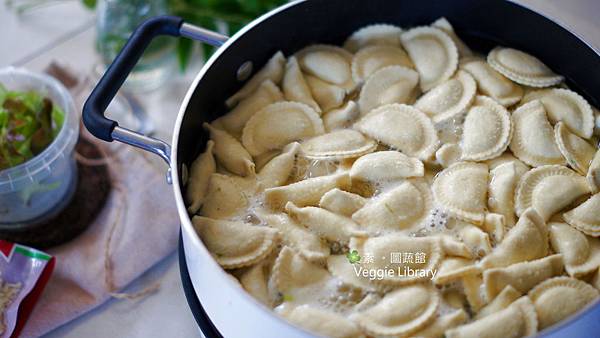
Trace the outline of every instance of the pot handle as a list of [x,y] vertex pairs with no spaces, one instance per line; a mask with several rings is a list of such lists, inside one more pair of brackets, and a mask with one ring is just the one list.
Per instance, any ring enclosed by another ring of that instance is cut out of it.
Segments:
[[170,165],[170,146],[162,141],[119,126],[117,121],[111,120],[104,116],[106,109],[149,44],[156,37],[162,35],[177,37],[181,36],[196,40],[216,46],[222,45],[229,37],[206,29],[185,23],[182,18],[171,16],[158,16],[149,19],[142,23],[132,34],[120,52],[113,61],[90,94],[83,107],[83,122],[87,129],[96,137],[108,142],[115,140],[140,148],[158,155]]

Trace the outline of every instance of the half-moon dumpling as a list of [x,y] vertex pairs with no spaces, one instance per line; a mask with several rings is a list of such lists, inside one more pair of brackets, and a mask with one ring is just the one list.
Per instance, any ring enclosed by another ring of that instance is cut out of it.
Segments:
[[312,95],[315,100],[323,111],[328,111],[334,108],[340,107],[343,103],[346,95],[346,91],[342,88],[336,85],[331,84],[316,77],[310,75],[306,75],[305,79],[311,90]]
[[[389,271],[391,269],[396,272],[393,274],[387,274],[380,279],[374,279],[372,282],[385,285],[403,285],[420,281],[431,279],[431,272],[436,269],[444,255],[439,238],[431,237],[409,237],[403,234],[390,234],[382,237],[360,238],[353,238],[349,246],[352,250],[356,250],[360,253],[365,255],[370,254],[374,259],[370,261],[366,260],[360,266],[366,270],[373,269],[377,269]],[[422,253],[424,260],[419,260],[413,259],[412,262],[408,260],[392,260],[391,253]],[[404,271],[410,269],[428,273],[406,274]]]
[[439,29],[431,27],[417,27],[401,34],[401,39],[402,43],[412,60],[420,76],[420,86],[423,91],[427,91],[452,77],[458,66],[458,51],[453,41],[446,33]]
[[460,161],[462,155],[462,151],[459,145],[455,143],[445,143],[440,146],[437,150],[435,154],[435,162],[444,168],[447,168],[452,165]]
[[285,57],[281,51],[278,51],[268,60],[264,67],[248,80],[240,90],[226,100],[226,105],[231,108],[237,104],[241,100],[248,96],[255,91],[258,86],[266,80],[270,80],[275,84],[279,84],[284,74],[284,70],[286,61]]
[[543,104],[549,120],[553,123],[557,123],[559,121],[563,121],[572,132],[584,138],[588,139],[592,136],[594,127],[594,115],[590,104],[580,95],[570,90],[561,88],[554,88],[536,91],[529,93],[523,98],[523,102],[529,102],[533,100],[538,100]]
[[433,321],[440,303],[440,298],[438,292],[434,287],[420,284],[400,288],[386,294],[380,302],[355,316],[359,324],[369,335],[376,336],[409,336],[423,328],[429,323]]
[[490,302],[485,306],[479,310],[474,318],[479,319],[491,314],[502,310],[506,308],[512,304],[516,300],[522,296],[522,293],[516,290],[512,286],[508,285]]
[[559,322],[578,311],[599,297],[598,291],[591,286],[584,282],[570,277],[556,277],[543,282],[529,292],[529,296],[533,302],[537,313],[539,324],[539,328],[543,329]]
[[235,137],[240,139],[244,127],[247,122],[254,114],[270,104],[279,101],[283,101],[283,95],[277,86],[270,80],[266,80],[260,84],[256,90],[248,96],[240,101],[233,109],[213,122],[216,125],[221,124],[224,129]]
[[556,124],[554,129],[556,141],[559,149],[569,165],[580,174],[585,175],[588,173],[589,166],[593,159],[597,149],[584,139],[571,132],[565,124],[561,121]]
[[550,237],[550,241],[555,252],[562,254],[566,270],[568,274],[574,277],[581,277],[592,272],[597,270],[600,266],[600,239],[587,236],[565,223],[549,223]]
[[330,83],[337,85],[343,88],[348,92],[352,91],[356,87],[352,77],[351,66],[353,55],[346,50],[337,46],[318,44],[306,47],[295,54],[303,71]]
[[466,245],[470,248],[472,253],[474,257],[482,257],[486,255],[492,251],[491,241],[488,234],[473,224],[461,221],[456,221],[455,229],[458,235]]
[[400,27],[388,24],[373,24],[361,28],[353,33],[344,43],[344,48],[353,53],[366,46],[379,45],[400,46],[400,35],[402,31]]
[[548,239],[548,231],[545,222],[537,212],[532,209],[527,209],[521,216],[515,226],[510,229],[500,244],[495,247],[493,251],[482,259],[480,263],[483,268],[504,267],[517,263],[537,259],[546,256],[549,248]]
[[201,216],[194,216],[192,220],[194,228],[216,261],[225,269],[233,269],[251,265],[261,260],[271,253],[277,244],[278,240],[278,231],[269,227],[261,226],[257,226],[239,221],[232,221],[216,220]]
[[490,171],[490,175],[488,193],[488,206],[490,211],[496,213],[503,215],[505,220],[505,225],[509,228],[515,224],[516,220],[514,209],[514,202],[515,190],[521,177],[528,171],[528,167],[518,160],[502,163]]
[[432,185],[432,191],[436,202],[449,212],[458,218],[478,224],[483,224],[485,220],[485,215],[488,178],[488,168],[486,164],[467,162],[459,162],[445,169],[438,174]]
[[342,216],[351,217],[353,213],[363,207],[367,202],[367,200],[361,196],[353,193],[334,188],[323,195],[319,202],[319,206],[334,213],[342,215]]
[[430,25],[443,31],[452,39],[456,46],[458,51],[459,57],[463,58],[471,56],[473,53],[469,48],[456,34],[451,24],[445,17],[441,17]]
[[481,337],[492,338],[516,338],[532,336],[536,333],[538,324],[534,305],[528,297],[524,296],[505,309],[464,325],[445,331],[446,338],[477,338]]
[[492,170],[499,166],[499,165],[507,163],[512,163],[514,162],[517,167],[521,168],[525,171],[529,170],[531,168],[530,167],[514,156],[511,152],[508,151],[495,158],[485,161],[489,166],[490,170]]
[[370,282],[369,278],[361,274],[357,274],[355,269],[360,269],[354,264],[350,264],[346,255],[332,255],[327,258],[327,267],[330,273],[344,283],[348,284],[365,291],[389,291],[387,287],[375,284]]
[[356,83],[361,83],[378,70],[385,67],[395,65],[403,66],[411,69],[413,66],[412,62],[406,53],[401,47],[397,47],[386,45],[367,46],[355,54],[352,63],[352,75]]
[[241,214],[250,203],[251,199],[257,188],[256,179],[252,178],[244,178],[237,176],[231,176],[213,172],[210,176],[206,193],[206,197],[201,209],[201,214],[208,217],[218,219],[230,218]]
[[531,261],[518,263],[502,268],[494,268],[483,271],[484,285],[488,299],[493,299],[506,287],[510,285],[518,291],[522,293],[526,293],[539,283],[549,278],[559,275],[563,272],[564,265],[563,264],[562,255],[558,254]]
[[555,85],[561,82],[565,78],[556,74],[542,62],[537,58],[531,55],[516,49],[503,47],[496,47],[487,55],[487,61],[494,69],[510,79],[520,84],[533,87],[547,87]]
[[423,160],[429,159],[433,154],[438,146],[438,140],[436,131],[431,121],[425,114],[418,110],[409,106],[401,104],[390,104],[375,109],[354,124],[354,128],[375,139],[412,157],[416,157]]
[[469,161],[480,161],[485,160],[499,156],[508,147],[512,134],[512,128],[510,115],[508,111],[503,107],[490,98],[483,96],[477,96],[471,108],[467,111],[463,127],[463,134],[460,142],[461,152],[461,159]]
[[315,100],[313,99],[310,87],[307,84],[301,71],[296,58],[293,56],[288,59],[282,84],[283,93],[287,101],[294,101],[306,104],[312,108],[318,113],[321,113],[321,109]]
[[339,129],[347,128],[360,116],[360,112],[357,104],[353,101],[348,101],[345,105],[339,108],[328,111],[322,116],[323,121],[325,129],[328,132]]
[[268,289],[268,279],[267,277],[270,272],[270,266],[263,261],[249,268],[239,276],[239,281],[243,288],[251,295],[263,304],[269,307],[272,307],[272,301]]
[[289,185],[271,188],[265,190],[265,202],[273,208],[282,208],[287,202],[291,202],[300,207],[311,205],[318,205],[321,198],[325,193],[334,188],[346,189],[351,185],[348,173],[340,173],[331,175],[316,177],[297,182]]
[[485,299],[483,292],[482,294],[483,280],[481,274],[469,274],[462,276],[462,290],[465,295],[471,309],[477,311],[488,303],[487,299]]
[[213,155],[214,141],[209,140],[206,146],[206,150],[197,157],[192,164],[190,168],[190,172],[186,190],[186,202],[190,204],[188,210],[190,213],[195,214],[201,206],[206,195],[211,174],[215,173],[216,169],[216,163]]
[[600,194],[595,194],[586,201],[577,207],[563,214],[564,219],[572,226],[586,234],[595,237],[600,237],[600,211]]
[[396,151],[378,151],[361,157],[353,163],[349,173],[352,180],[364,181],[367,182],[380,183],[400,180],[412,177],[422,177],[424,174],[424,164],[418,159],[407,156],[400,152]]
[[471,259],[474,256],[468,246],[457,238],[448,234],[440,233],[430,235],[434,237],[440,238],[442,247],[447,257],[458,257]]
[[544,220],[548,220],[551,216],[563,209],[579,198],[590,192],[586,179],[564,166],[549,165],[535,168],[526,173],[521,179],[517,187],[515,194],[515,211],[517,215],[521,215],[525,210],[532,207]]
[[286,212],[299,223],[311,231],[323,238],[331,242],[348,243],[351,237],[364,236],[367,234],[359,229],[358,225],[349,218],[341,216],[322,208],[309,206],[300,208],[289,201],[285,207]]
[[261,184],[261,189],[265,189],[280,186],[287,182],[295,166],[296,155],[301,147],[296,141],[285,147],[283,152],[272,159],[266,164],[264,166],[257,175],[258,182]]
[[207,123],[203,123],[203,127],[209,131],[211,139],[215,142],[213,153],[219,162],[221,164],[229,171],[238,175],[243,176],[254,175],[255,171],[255,165],[252,158],[246,149],[230,134]]
[[335,312],[307,305],[294,306],[290,304],[284,304],[274,309],[277,313],[290,322],[320,336],[336,338],[360,338],[365,337],[357,325],[345,317]]
[[450,283],[460,279],[466,275],[470,275],[474,274],[481,273],[481,269],[472,263],[474,262],[468,259],[456,257],[446,257],[441,263],[438,268],[437,274],[433,280],[436,285],[441,285]]
[[278,102],[270,105],[255,114],[247,123],[243,131],[242,142],[244,146],[251,155],[256,156],[273,149],[281,149],[286,145],[294,141],[324,133],[324,127],[321,119],[317,113],[311,108],[304,104],[296,102]]
[[279,296],[285,299],[292,299],[295,304],[305,304],[311,301],[311,295],[305,292],[307,287],[316,287],[320,289],[324,289],[327,282],[331,280],[331,276],[327,270],[320,265],[315,263],[311,263],[296,251],[284,245],[274,263],[269,281],[269,287],[271,292],[276,292],[275,297]]
[[415,97],[414,92],[418,81],[419,75],[414,70],[401,66],[387,66],[376,71],[367,79],[360,92],[358,102],[359,108],[362,116],[370,113],[373,109],[387,104],[398,103],[411,103]]
[[376,142],[366,137],[358,131],[350,129],[343,129],[334,131],[321,135],[316,136],[301,142],[300,150],[301,156],[314,160],[329,160],[351,158],[355,158],[371,152],[375,150],[377,146]]
[[595,154],[590,164],[586,177],[589,186],[592,192],[596,193],[600,192],[600,148]]
[[305,258],[309,261],[314,262],[321,262],[330,255],[330,250],[326,243],[320,239],[320,237],[292,220],[287,214],[281,213],[272,214],[270,213],[259,214],[259,218],[269,226],[278,230],[281,234],[283,244],[295,249]]
[[425,182],[415,180],[409,181],[407,180],[391,190],[383,193],[374,198],[362,208],[357,211],[352,215],[352,219],[359,224],[364,229],[372,233],[378,234],[389,231],[402,231],[407,232],[416,231],[418,226],[426,219],[432,207],[432,201],[429,189]]
[[535,167],[537,166],[554,164],[561,165],[566,162],[560,151],[556,143],[553,130],[547,118],[545,109],[541,102],[536,100],[523,105],[518,108],[512,113],[513,131],[513,135],[512,140],[509,146],[514,155],[527,164]]
[[492,68],[488,63],[483,60],[477,59],[469,59],[461,64],[461,69],[465,70],[471,74],[477,83],[478,90],[482,93],[493,98],[501,104],[506,107],[510,106],[520,101],[523,96],[523,89],[518,85],[514,83]]
[[451,328],[456,327],[464,323],[469,319],[469,316],[464,309],[459,309],[452,312],[445,314],[441,314],[431,323],[425,328],[411,335],[411,337],[416,338],[441,338],[444,336],[444,332]]
[[266,164],[274,158],[279,155],[284,151],[280,150],[272,150],[256,156],[252,156],[255,164],[255,170],[259,172]]
[[471,103],[475,97],[476,91],[476,84],[472,76],[466,72],[459,70],[453,78],[439,84],[420,97],[415,104],[415,107],[428,115],[436,123],[451,119],[464,112]]

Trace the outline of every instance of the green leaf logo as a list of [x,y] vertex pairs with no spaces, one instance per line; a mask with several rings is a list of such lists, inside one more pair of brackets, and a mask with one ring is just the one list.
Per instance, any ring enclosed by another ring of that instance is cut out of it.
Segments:
[[358,252],[357,250],[353,250],[349,252],[348,252],[346,256],[347,256],[348,260],[351,264],[359,263],[361,259],[361,257]]

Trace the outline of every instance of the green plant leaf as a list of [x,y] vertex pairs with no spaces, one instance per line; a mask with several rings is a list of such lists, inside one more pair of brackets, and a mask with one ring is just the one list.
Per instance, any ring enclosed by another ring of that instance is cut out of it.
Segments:
[[[169,0],[169,6],[172,14],[183,17],[186,22],[197,25],[210,30],[216,31],[217,29],[215,22],[220,21],[225,23],[228,27],[229,35],[232,35],[249,22],[267,11],[287,2],[286,0]],[[191,47],[186,43],[182,44],[178,42],[178,56],[181,69],[184,70],[189,61]],[[206,61],[216,49],[213,46],[203,45],[202,49]]]
[[193,48],[193,41],[185,38],[180,38],[182,39],[178,39],[177,46],[177,53],[180,69],[183,72],[186,68],[189,62],[192,52]]
[[84,5],[85,6],[90,9],[94,9],[96,5],[96,0],[82,0],[82,1]]

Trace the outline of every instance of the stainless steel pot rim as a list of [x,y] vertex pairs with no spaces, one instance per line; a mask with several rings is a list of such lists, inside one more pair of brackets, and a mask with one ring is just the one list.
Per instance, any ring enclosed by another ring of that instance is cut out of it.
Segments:
[[[200,248],[203,255],[211,255],[194,230],[181,192],[180,186],[178,162],[178,143],[184,116],[188,105],[199,83],[215,61],[232,45],[241,37],[256,26],[262,23],[271,17],[292,7],[310,0],[295,0],[264,14],[251,22],[227,40],[209,59],[198,73],[189,87],[180,107],[175,124],[171,145],[170,167],[169,173],[178,211],[181,219],[183,231],[193,241],[194,248]],[[600,306],[600,298],[582,309],[575,315],[569,318],[538,332],[538,337],[543,337],[551,335],[577,321],[591,310]],[[506,0],[513,4],[547,19],[567,31],[583,43],[600,58],[600,51],[563,23],[552,17],[536,11],[526,4],[518,3],[513,0]],[[256,304],[258,309],[305,333],[307,337],[315,337],[310,333],[302,328],[288,322],[278,316],[246,292],[240,288],[240,294]],[[218,264],[215,260],[211,260],[211,264],[223,274],[227,274]],[[240,286],[229,279],[230,286],[237,288]]]

